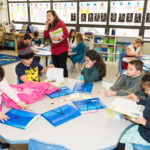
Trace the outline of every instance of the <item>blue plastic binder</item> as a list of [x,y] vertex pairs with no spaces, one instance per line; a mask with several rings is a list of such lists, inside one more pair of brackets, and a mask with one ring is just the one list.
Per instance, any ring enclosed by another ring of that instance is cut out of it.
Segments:
[[73,90],[74,92],[85,93],[91,93],[93,85],[93,83],[87,83],[77,82],[74,87]]
[[38,116],[39,118],[39,115],[35,113],[24,111],[22,110],[13,109],[9,110],[6,114],[9,118],[7,122],[6,120],[4,123],[1,121],[0,122],[1,123],[18,128],[23,129],[27,128]]
[[79,111],[86,111],[95,110],[102,109],[106,107],[100,100],[99,98],[91,98],[93,99],[88,99],[77,101],[73,101],[73,103],[77,108]]
[[70,90],[71,89],[66,86],[63,87],[60,87],[60,89],[53,93],[48,95],[50,98],[54,98],[62,96],[67,95],[74,93],[74,92]]
[[64,105],[55,109],[49,111],[42,114],[40,115],[42,116],[50,123],[54,126],[55,126],[55,127],[68,121],[72,119],[81,115],[81,113],[76,109],[72,106],[67,104],[65,105]]

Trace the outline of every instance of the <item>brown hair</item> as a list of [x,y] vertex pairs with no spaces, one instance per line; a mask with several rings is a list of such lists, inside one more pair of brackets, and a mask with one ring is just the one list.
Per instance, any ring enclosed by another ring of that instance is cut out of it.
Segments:
[[38,31],[35,31],[33,34],[34,37],[38,37],[39,35]]
[[48,31],[50,28],[54,28],[56,24],[60,21],[61,21],[57,14],[54,10],[49,10],[48,9],[47,14],[50,13],[53,15],[54,19],[52,23],[53,24],[49,24]]
[[95,65],[98,70],[99,70],[99,75],[100,73],[99,77],[99,81],[100,80],[104,79],[102,78],[105,77],[106,73],[106,66],[101,56],[97,51],[93,50],[87,50],[85,54],[85,56],[89,57],[90,60],[94,61],[95,60],[96,61]]
[[4,72],[4,68],[3,70],[2,66],[0,66],[0,81],[2,81],[4,77],[5,73]]
[[141,38],[137,38],[137,39],[133,41],[133,43],[137,43],[142,44],[142,39]]
[[150,72],[147,73],[143,76],[141,80],[141,84],[144,86],[146,86],[150,88]]
[[82,34],[78,32],[76,35],[76,42],[78,43],[83,42],[84,44],[84,40]]
[[131,64],[135,66],[136,70],[138,70],[142,71],[143,67],[143,62],[141,60],[137,59],[135,60],[133,60],[128,63]]

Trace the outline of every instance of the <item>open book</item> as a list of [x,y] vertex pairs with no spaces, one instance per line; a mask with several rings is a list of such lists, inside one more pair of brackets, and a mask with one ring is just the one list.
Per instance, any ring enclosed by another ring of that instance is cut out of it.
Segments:
[[40,116],[41,115],[39,115],[35,113],[25,111],[16,109],[12,109],[10,110],[5,114],[9,117],[8,121],[6,121],[3,123],[1,120],[0,122],[4,124],[18,128],[22,129],[26,129],[32,122]]
[[61,68],[49,68],[47,72],[46,73],[47,80],[45,81],[51,81],[60,82],[64,82],[64,76],[63,69]]
[[114,111],[118,112],[129,117],[130,120],[135,121],[135,118],[138,116],[142,116],[144,108],[142,105],[140,105],[136,104],[136,102],[132,100],[129,100],[125,98],[115,98],[117,99],[113,101],[110,106],[107,107]]
[[[55,37],[59,37],[63,36],[63,29],[62,28],[58,28],[58,29],[52,32],[50,32],[50,37],[53,37],[51,38]],[[61,39],[60,41],[56,41],[52,40],[54,41],[52,42],[56,44],[61,42]]]

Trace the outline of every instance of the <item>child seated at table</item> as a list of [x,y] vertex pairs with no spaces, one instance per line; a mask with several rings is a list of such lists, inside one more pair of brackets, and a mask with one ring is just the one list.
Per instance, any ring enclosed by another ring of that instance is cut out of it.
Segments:
[[[0,65],[0,98],[2,101],[2,95],[7,95],[11,100],[15,102],[20,106],[23,108],[27,107],[27,105],[19,99],[17,95],[16,94],[9,85],[7,81],[4,76],[5,76],[4,70]],[[0,112],[0,119],[2,122],[7,121],[8,117],[8,115],[7,117],[4,113]],[[0,109],[1,111],[1,107]]]
[[134,150],[133,145],[134,144],[139,144],[143,145],[150,146],[150,73],[148,73],[144,75],[141,81],[142,85],[145,90],[145,93],[149,94],[146,100],[135,98],[137,99],[133,99],[138,103],[136,104],[144,105],[145,107],[145,108],[143,112],[143,117],[138,115],[135,121],[137,124],[130,128],[122,137],[120,141],[120,143],[124,143],[125,145],[125,150]]
[[[141,50],[142,42],[141,38],[137,38],[136,40],[132,42],[132,44],[127,47],[126,52],[126,57],[142,57],[142,51]],[[123,62],[121,62],[122,69],[125,70],[127,69],[127,63]]]
[[34,56],[34,53],[31,47],[23,42],[24,41],[20,41],[19,45],[18,46],[18,56],[21,60],[21,64],[20,62],[16,67],[16,73],[19,79],[20,84],[21,83],[30,81],[34,81],[38,82],[40,81],[39,78],[39,72],[46,73],[48,69],[49,68],[54,67],[53,65],[49,65],[49,66],[44,68],[35,60],[33,60]]
[[106,74],[106,66],[102,58],[99,53],[94,50],[88,50],[87,52],[86,50],[85,57],[85,66],[81,73],[81,75],[83,75],[84,82],[88,83],[93,82],[99,81],[103,79],[103,78]]
[[125,96],[131,93],[133,93],[138,96],[140,97],[145,96],[144,90],[142,89],[141,84],[141,79],[143,75],[142,76],[143,62],[140,60],[133,60],[128,63],[128,67],[127,71],[123,74],[121,76],[119,80],[108,90],[107,90],[104,92],[106,96]]
[[75,41],[76,31],[73,29],[70,30],[69,43],[69,48],[71,48],[75,47],[76,43]]
[[38,31],[36,31],[33,33],[34,39],[33,37],[32,41],[34,44],[32,45],[36,44],[35,45],[39,46],[43,43],[42,42],[41,38],[39,38],[39,34]]
[[86,45],[85,45],[83,37],[81,33],[77,33],[76,35],[76,39],[77,45],[76,47],[72,48],[72,52],[76,52],[76,54],[71,57],[71,59],[73,63],[73,69],[76,70],[75,64],[78,63],[80,63],[84,57],[86,49]]

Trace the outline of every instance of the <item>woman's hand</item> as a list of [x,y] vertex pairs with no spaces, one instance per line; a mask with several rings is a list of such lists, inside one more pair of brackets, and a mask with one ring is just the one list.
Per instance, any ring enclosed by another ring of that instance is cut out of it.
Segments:
[[7,121],[9,118],[8,116],[1,112],[0,113],[0,120],[3,122]]
[[136,117],[136,118],[135,122],[144,126],[146,125],[146,119],[142,117]]

